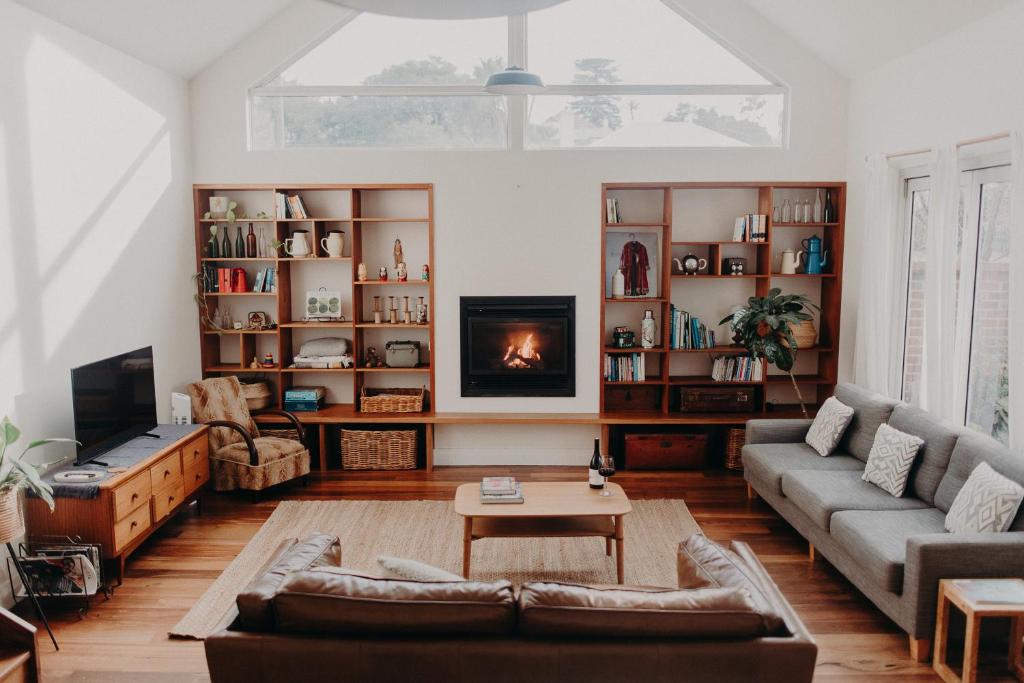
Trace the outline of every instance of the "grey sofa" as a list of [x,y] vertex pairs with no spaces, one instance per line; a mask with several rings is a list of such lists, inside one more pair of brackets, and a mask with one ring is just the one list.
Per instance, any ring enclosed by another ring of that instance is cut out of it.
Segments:
[[[823,458],[803,441],[812,420],[749,420],[742,457],[747,486],[766,501],[879,608],[909,634],[912,657],[924,661],[928,657],[934,632],[938,582],[942,578],[997,577],[1024,576],[1024,505],[1007,533],[953,534],[944,531],[944,516],[974,467],[983,461],[1005,476],[1024,484],[1024,460],[988,437],[944,422],[917,408],[866,391],[853,385],[838,384],[835,398],[857,411],[835,454]],[[861,478],[877,428],[881,422],[924,439],[925,445],[918,455],[904,497],[896,498]]]

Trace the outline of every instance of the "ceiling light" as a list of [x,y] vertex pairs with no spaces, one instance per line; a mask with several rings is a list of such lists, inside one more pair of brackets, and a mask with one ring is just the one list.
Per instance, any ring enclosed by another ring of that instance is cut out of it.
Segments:
[[545,89],[541,78],[536,74],[526,71],[520,67],[510,66],[504,70],[490,75],[483,89],[492,94],[513,95],[521,95],[541,92]]
[[335,4],[361,11],[400,17],[428,19],[475,19],[522,14],[559,4],[565,0],[329,0]]

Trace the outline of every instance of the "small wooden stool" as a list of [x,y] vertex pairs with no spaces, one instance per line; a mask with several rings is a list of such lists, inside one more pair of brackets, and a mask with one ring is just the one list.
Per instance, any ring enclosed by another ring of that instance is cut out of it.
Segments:
[[[974,683],[977,678],[978,657],[981,620],[985,617],[1009,617],[1011,621],[1008,668],[1019,680],[1024,681],[1024,664],[1022,660],[1022,641],[1024,637],[1024,580],[1019,579],[940,579],[933,661],[933,669],[947,683]],[[964,613],[966,620],[963,667],[962,675],[958,676],[946,663],[948,646],[949,618],[950,604],[954,605]]]

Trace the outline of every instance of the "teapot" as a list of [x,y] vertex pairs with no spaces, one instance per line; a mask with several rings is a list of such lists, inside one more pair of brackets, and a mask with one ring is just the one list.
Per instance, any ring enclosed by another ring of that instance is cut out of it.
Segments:
[[310,247],[307,238],[308,234],[308,230],[295,230],[290,238],[284,239],[284,251],[290,256],[300,258],[306,257],[310,255]]
[[780,268],[779,272],[782,274],[795,274],[799,263],[800,255],[804,253],[803,251],[796,253],[791,249],[784,249],[780,254]]
[[705,270],[708,265],[708,261],[703,258],[699,258],[693,254],[687,254],[682,259],[676,258],[672,258],[675,264],[680,273],[688,275],[696,275],[699,270]]
[[801,255],[805,264],[805,273],[810,274],[821,274],[827,262],[827,251],[822,251],[822,239],[815,235],[802,241],[801,243],[805,250],[798,253],[798,259]]

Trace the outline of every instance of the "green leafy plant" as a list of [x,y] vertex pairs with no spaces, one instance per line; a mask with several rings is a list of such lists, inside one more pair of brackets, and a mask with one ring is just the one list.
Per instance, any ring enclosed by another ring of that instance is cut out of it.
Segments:
[[796,294],[782,294],[780,288],[772,288],[765,297],[749,297],[746,308],[741,308],[722,320],[719,324],[729,324],[738,343],[745,347],[753,358],[763,358],[790,376],[804,415],[808,415],[802,394],[792,371],[798,348],[791,326],[803,321],[812,320],[812,315],[805,311],[811,308],[821,311],[819,307],[812,303],[805,296]]
[[[244,212],[238,212],[236,215],[237,202],[232,200],[233,201],[229,201],[228,208],[224,221],[233,222],[239,219],[245,219]],[[214,219],[212,212],[208,211],[204,213],[204,219]]]
[[191,278],[196,289],[193,295],[193,299],[197,306],[201,324],[206,329],[220,334],[220,327],[218,323],[213,320],[208,307],[205,286],[205,278],[204,273],[192,273]]
[[31,450],[47,444],[59,442],[79,443],[71,439],[57,438],[42,439],[30,442],[17,456],[8,453],[8,448],[20,438],[22,432],[5,416],[0,426],[0,494],[24,486],[30,490],[47,503],[52,512],[54,508],[54,501],[51,488],[41,477],[37,467],[25,461],[25,455]]

